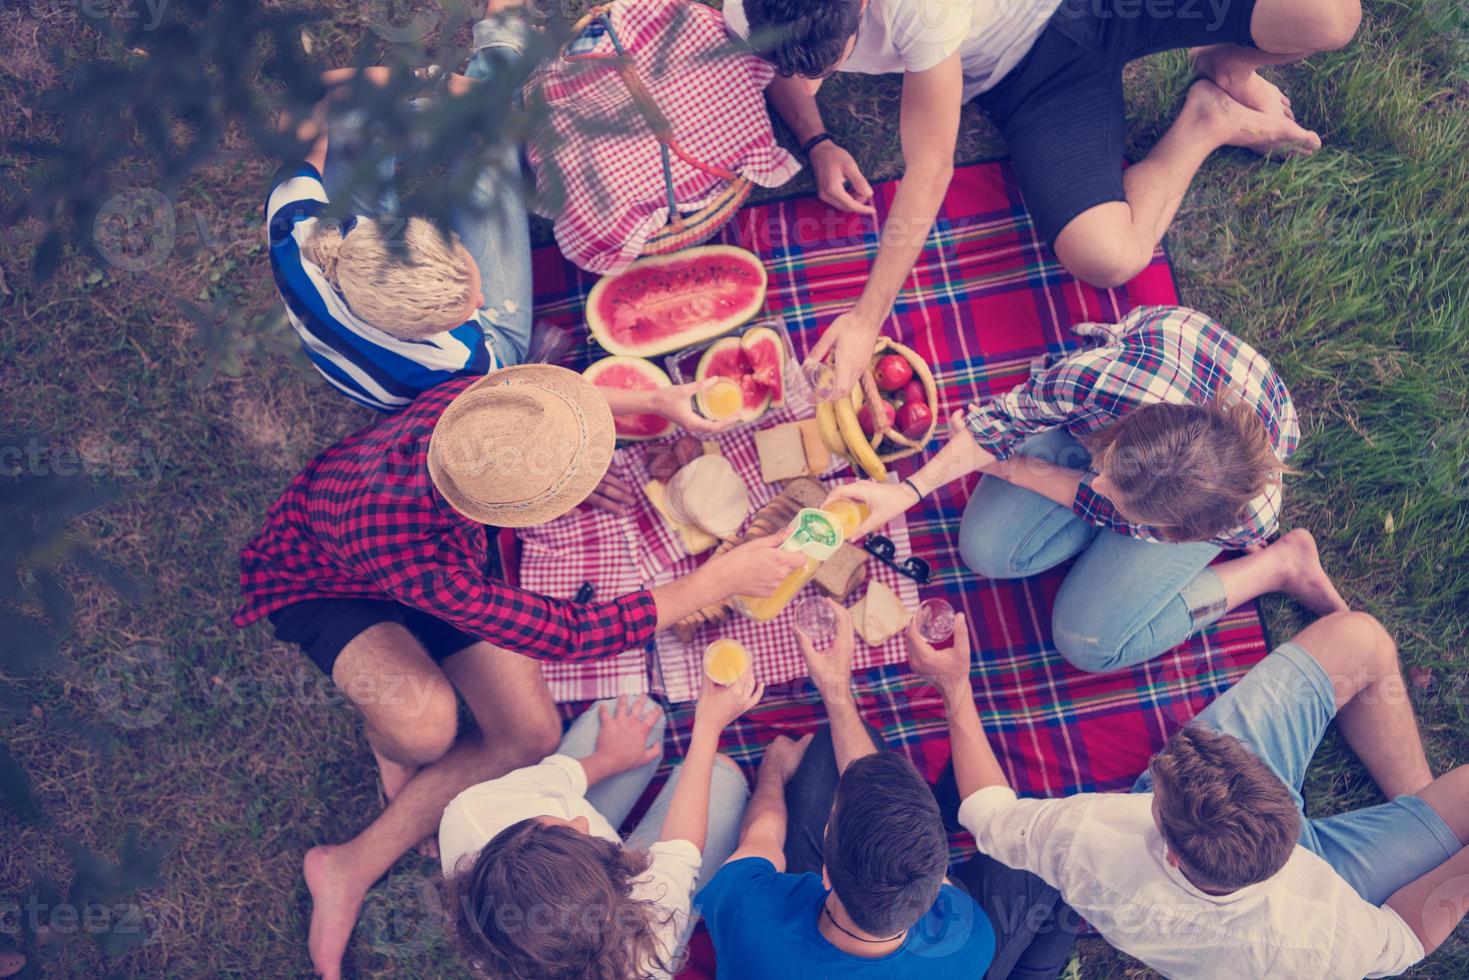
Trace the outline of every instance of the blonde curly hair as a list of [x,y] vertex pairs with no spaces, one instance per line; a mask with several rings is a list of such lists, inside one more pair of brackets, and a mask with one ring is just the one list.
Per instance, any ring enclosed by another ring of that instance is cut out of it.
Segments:
[[464,322],[471,297],[472,261],[454,234],[445,235],[429,221],[414,216],[400,226],[388,225],[389,233],[401,231],[401,243],[390,243],[384,234],[384,226],[375,220],[360,217],[344,233],[339,222],[321,222],[302,247],[304,257],[320,268],[327,281],[341,294],[356,315],[384,332],[405,339],[419,339],[452,329]]

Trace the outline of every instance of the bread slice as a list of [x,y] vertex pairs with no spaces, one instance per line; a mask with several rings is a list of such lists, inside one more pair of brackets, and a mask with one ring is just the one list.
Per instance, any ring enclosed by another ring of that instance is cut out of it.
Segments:
[[782,495],[794,501],[799,508],[819,508],[828,496],[828,490],[819,481],[806,477],[800,477],[787,482],[782,489]]
[[859,631],[870,646],[880,646],[906,628],[912,615],[892,589],[883,582],[874,580],[870,584],[863,602],[862,624]]
[[774,483],[804,475],[807,471],[806,451],[799,426],[791,423],[780,425],[755,432],[755,443],[759,458],[762,479],[767,483]]
[[679,537],[689,555],[698,555],[715,547],[718,543],[718,539],[697,526],[679,521],[672,517],[667,509],[666,496],[666,489],[663,483],[655,480],[647,483],[644,487],[644,493],[666,523]]
[[850,543],[843,543],[836,553],[821,565],[812,580],[821,590],[839,601],[845,600],[866,578],[866,552]]
[[807,474],[817,478],[831,466],[831,453],[823,438],[819,424],[815,418],[809,418],[796,423],[801,433],[807,462]]

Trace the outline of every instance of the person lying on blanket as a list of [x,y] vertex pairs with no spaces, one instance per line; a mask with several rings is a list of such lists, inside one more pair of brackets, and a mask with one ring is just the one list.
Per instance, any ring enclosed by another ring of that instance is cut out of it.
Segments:
[[[309,119],[297,122],[286,114],[280,123],[311,147],[302,163],[276,174],[265,208],[269,257],[276,286],[306,354],[323,378],[352,400],[385,413],[401,409],[423,392],[446,381],[521,363],[532,345],[532,287],[528,219],[520,188],[509,178],[520,170],[513,145],[480,171],[470,199],[448,212],[448,237],[423,216],[403,217],[395,191],[374,195],[354,188],[365,147],[353,121],[329,110],[359,71],[339,68],[322,75],[330,91]],[[474,29],[474,53],[464,75],[449,75],[446,88],[451,96],[463,95],[476,80],[516,70],[525,45],[526,19],[496,12],[512,5],[501,2]],[[724,428],[693,411],[693,397],[702,386],[689,384],[650,391],[603,389],[615,415],[656,414],[698,434]],[[631,502],[632,489],[610,473],[586,503],[617,514]],[[331,202],[347,198],[350,214],[338,219],[323,218]],[[389,80],[388,68],[363,68],[361,75],[378,86]],[[390,184],[395,161],[389,156],[379,163]]]
[[[1392,637],[1368,614],[1347,612],[1321,618],[1274,651],[1166,743],[1129,795],[1086,793],[1063,799],[1018,799],[986,739],[971,690],[968,632],[956,626],[954,646],[937,651],[911,627],[907,635],[911,666],[943,691],[960,795],[959,819],[984,853],[1043,878],[1113,945],[1166,976],[1186,980],[1377,977],[1400,974],[1436,950],[1469,910],[1469,765],[1435,779],[1427,761]],[[1332,719],[1390,802],[1334,816],[1306,818],[1300,787],[1312,757]]]
[[[872,190],[852,156],[826,133],[815,94],[832,71],[904,75],[899,123],[905,171],[890,207],[875,263],[859,300],[831,323],[816,350],[818,357],[836,346],[836,389],[845,393],[868,363],[875,339],[923,246],[952,174],[962,103],[976,98],[1005,136],[1023,196],[1040,233],[1074,276],[1101,287],[1118,286],[1145,268],[1203,160],[1220,146],[1239,146],[1264,154],[1314,152],[1322,141],[1295,121],[1289,98],[1255,71],[1347,45],[1360,22],[1360,0],[1182,0],[1178,3],[1129,5],[1123,0],[1039,0],[1033,3],[989,3],[965,0],[726,0],[722,8],[730,30],[748,40],[779,71],[769,96],[810,160],[821,199],[843,211],[873,215]],[[1157,51],[1191,47],[1196,75],[1175,123],[1141,162],[1123,171],[1126,132],[1123,75],[1125,63]]]
[[904,755],[884,749],[882,737],[863,722],[850,689],[854,630],[846,608],[831,601],[838,623],[833,647],[818,654],[798,631],[797,638],[828,713],[829,727],[795,742],[783,736],[767,746],[736,852],[695,899],[712,935],[721,980],[767,980],[772,977],[843,978],[959,978],[1020,976],[1038,979],[1056,977],[1068,961],[1075,934],[1056,926],[1059,897],[1035,877],[997,865],[974,866],[970,882],[1006,913],[996,918],[948,880],[948,837],[932,790]]
[[645,698],[599,702],[573,723],[555,753],[537,764],[464,790],[445,809],[438,837],[454,932],[466,956],[484,977],[534,977],[540,980],[614,980],[672,977],[692,928],[690,907],[694,891],[724,863],[734,849],[749,793],[745,777],[733,760],[717,751],[722,730],[761,699],[763,687],[748,673],[729,687],[705,681],[696,708],[687,754],[625,842],[616,833],[651,781],[662,757],[665,715]]
[[[1082,671],[1110,671],[1149,660],[1245,602],[1265,593],[1283,591],[1319,615],[1348,608],[1322,568],[1312,534],[1297,528],[1266,547],[1278,526],[1282,500],[1281,476],[1300,439],[1298,416],[1284,382],[1260,353],[1201,313],[1178,307],[1135,308],[1117,324],[1081,324],[1074,329],[1092,345],[1037,366],[1020,387],[952,416],[949,443],[926,464],[901,484],[855,483],[834,493],[865,501],[873,510],[858,535],[886,523],[941,486],[977,471],[985,475],[966,507],[960,529],[960,554],[971,569],[989,578],[1017,578],[1041,572],[1076,557],[1053,604],[1052,641],[1065,659]],[[1210,566],[1222,549],[1250,551],[1243,557]]]
[[[613,417],[598,391],[575,372],[551,365],[523,365],[447,382],[321,453],[289,486],[241,554],[242,605],[233,620],[242,627],[268,615],[280,640],[297,644],[362,713],[365,734],[377,761],[388,808],[363,834],[344,846],[312,848],[303,867],[314,903],[309,940],[313,961],[323,976],[334,978],[366,890],[408,849],[435,830],[444,806],[463,788],[539,759],[556,747],[561,727],[537,660],[585,661],[643,647],[655,633],[708,604],[738,594],[769,595],[802,559],[768,538],[733,549],[671,584],[603,601],[576,603],[533,594],[498,580],[488,537],[496,527],[527,527],[561,517],[593,491],[607,469],[614,447]],[[479,731],[459,735],[456,693],[463,696]]]

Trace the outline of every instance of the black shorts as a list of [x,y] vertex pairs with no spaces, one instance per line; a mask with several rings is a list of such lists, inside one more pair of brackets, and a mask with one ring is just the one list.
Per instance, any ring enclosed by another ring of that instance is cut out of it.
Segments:
[[342,598],[302,600],[282,608],[269,615],[277,640],[297,644],[308,658],[330,678],[338,655],[350,641],[372,626],[385,622],[393,622],[403,626],[421,643],[432,660],[437,663],[477,642],[477,638],[418,610],[390,600]]
[[1250,23],[1256,0],[1064,0],[1027,55],[996,85],[976,98],[1005,136],[1026,205],[1042,237],[1050,244],[1070,221],[1093,206],[1125,199],[1122,176],[1126,123],[1122,71],[1129,61],[1162,51],[1224,43],[1253,46]]

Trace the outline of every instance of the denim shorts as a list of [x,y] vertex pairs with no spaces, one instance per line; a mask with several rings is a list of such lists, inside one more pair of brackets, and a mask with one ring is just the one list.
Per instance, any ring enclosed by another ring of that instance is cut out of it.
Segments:
[[[1303,648],[1290,642],[1283,644],[1196,717],[1195,722],[1240,739],[1282,779],[1304,814],[1300,844],[1326,860],[1365,900],[1379,906],[1398,890],[1442,864],[1462,849],[1456,834],[1429,805],[1416,796],[1405,795],[1383,804],[1324,818],[1305,818],[1301,788],[1305,773],[1325,732],[1336,713],[1334,688],[1323,666]],[[1144,772],[1133,792],[1151,792],[1151,775]]]

